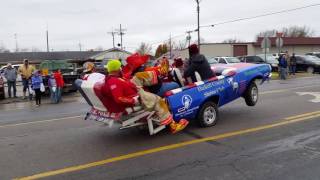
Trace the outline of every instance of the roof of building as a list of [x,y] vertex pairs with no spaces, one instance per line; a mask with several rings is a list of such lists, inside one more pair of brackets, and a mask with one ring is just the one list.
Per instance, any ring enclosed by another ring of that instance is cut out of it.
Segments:
[[[131,53],[131,52],[117,48],[113,48],[103,51],[100,52],[91,56],[90,59],[101,60],[113,58],[125,58],[133,53]],[[113,53],[117,53],[116,55]],[[122,54],[119,54],[120,53]]]
[[31,63],[32,62],[35,63],[40,62],[44,60],[64,60],[68,59],[73,60],[86,60],[90,58],[90,57],[94,55],[103,52],[101,51],[62,51],[60,52],[24,52],[4,53],[0,53],[0,63],[9,63],[7,62],[16,63],[21,63],[23,59],[29,59]]
[[[282,37],[283,41],[283,45],[285,46],[296,45],[320,45],[320,37]],[[263,37],[258,37],[257,42],[254,43],[254,46],[261,46],[261,43],[263,39]],[[271,41],[271,46],[276,46],[276,37],[269,37],[269,38]]]

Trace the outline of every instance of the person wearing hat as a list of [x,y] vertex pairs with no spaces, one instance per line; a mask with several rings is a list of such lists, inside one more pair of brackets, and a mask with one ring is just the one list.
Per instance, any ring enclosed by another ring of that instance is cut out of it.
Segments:
[[[18,70],[18,72],[21,76],[23,85],[23,99],[27,98],[26,97],[26,92],[28,88],[29,91],[29,81],[31,78],[32,74],[35,70],[35,68],[31,65],[29,63],[28,59],[24,59],[23,61],[23,65],[20,66]],[[30,94],[30,91],[29,92]]]
[[17,97],[16,94],[16,86],[17,72],[15,68],[14,69],[10,63],[8,63],[7,66],[6,70],[4,71],[4,75],[7,80],[8,90],[8,95],[10,99],[12,97],[11,90],[13,87],[13,96],[16,97]]
[[89,73],[90,74],[94,72],[95,72],[95,64],[92,62],[87,62],[83,64],[83,68],[84,68],[83,74],[81,74],[81,78],[84,79],[86,79]]
[[39,106],[41,105],[41,85],[43,82],[42,76],[41,75],[39,71],[37,70],[35,70],[32,77],[31,78],[31,86],[35,93],[35,97],[36,105]]
[[186,78],[191,77],[192,81],[195,82],[197,81],[196,74],[197,71],[199,73],[202,80],[206,80],[214,76],[216,76],[215,75],[211,69],[210,65],[207,60],[205,56],[199,53],[199,50],[197,45],[195,44],[193,44],[188,47],[189,53],[190,59],[189,57],[188,67],[185,71],[184,73],[184,77]]
[[[172,133],[175,133],[182,130],[187,126],[189,122],[187,120],[183,119],[178,122],[175,122],[166,104],[164,99],[154,94],[144,91],[142,87],[143,82],[133,81],[127,80],[123,78],[121,69],[121,65],[120,61],[116,60],[110,60],[105,67],[109,74],[105,80],[104,92],[107,93],[106,96],[111,95],[115,103],[114,103],[112,111],[115,113],[124,111],[126,107],[131,107],[137,105],[141,103],[147,110],[155,111],[160,120],[162,125],[169,125]],[[133,78],[137,80],[134,76]]]

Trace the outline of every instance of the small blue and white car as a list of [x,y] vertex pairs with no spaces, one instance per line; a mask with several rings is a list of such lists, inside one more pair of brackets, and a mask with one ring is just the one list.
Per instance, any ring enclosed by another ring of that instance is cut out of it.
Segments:
[[[165,95],[166,100],[175,120],[185,119],[192,120],[197,120],[202,127],[207,127],[215,125],[219,117],[218,108],[238,98],[243,97],[248,106],[254,106],[259,99],[258,88],[255,82],[257,79],[261,79],[261,84],[271,76],[271,69],[270,65],[262,64],[236,63],[238,64],[219,65],[215,65],[211,68],[216,74],[216,76],[204,81],[196,82],[183,87],[166,92]],[[105,76],[99,73],[93,73],[85,80],[77,80],[75,84],[79,87],[79,91],[91,107],[86,116],[85,119],[93,120],[102,122],[111,126],[115,122],[121,125],[119,129],[124,129],[134,127],[147,126],[151,136],[166,128],[164,125],[159,124],[159,120],[154,116],[154,112],[150,112],[145,110],[140,106],[126,109],[126,112],[120,113],[113,113],[109,112],[98,97],[99,88],[104,82]]]

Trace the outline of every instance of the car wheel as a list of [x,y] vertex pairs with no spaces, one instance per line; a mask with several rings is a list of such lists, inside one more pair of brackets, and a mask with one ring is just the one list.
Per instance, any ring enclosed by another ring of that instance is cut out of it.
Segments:
[[309,67],[308,66],[307,71],[309,74],[313,74],[314,72],[314,68],[313,67]]
[[245,101],[248,106],[254,106],[257,102],[259,98],[258,88],[255,82],[253,81],[250,85],[245,92],[244,97]]
[[209,101],[205,103],[204,103],[201,108],[198,114],[197,118],[201,127],[207,127],[214,126],[217,122],[219,118],[218,113],[218,108],[216,104],[216,103]]

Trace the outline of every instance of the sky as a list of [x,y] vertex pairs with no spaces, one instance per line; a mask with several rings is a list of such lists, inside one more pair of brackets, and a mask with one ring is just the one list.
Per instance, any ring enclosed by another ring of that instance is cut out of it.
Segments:
[[[112,36],[108,33],[122,25],[126,30],[123,39],[123,45],[127,51],[135,51],[142,42],[152,45],[154,51],[159,43],[166,41],[172,35],[174,41],[185,41],[187,31],[196,29],[197,21],[196,4],[195,0],[92,0],[88,1],[80,0],[1,0],[0,15],[0,45],[14,52],[17,42],[20,49],[24,48],[46,51],[46,30],[48,26],[50,50],[56,51],[73,50],[80,50],[79,42],[83,51],[100,47],[104,49],[112,48]],[[278,29],[294,25],[311,27],[316,36],[320,36],[320,24],[318,20],[320,13],[320,6],[316,6],[279,15],[275,15],[220,25],[208,28],[201,28],[201,38],[207,43],[221,42],[226,39],[235,38],[244,41],[253,41],[257,33],[270,29]],[[312,4],[319,4],[320,0],[222,0],[200,0],[200,25],[208,25],[235,19],[249,17],[272,12],[295,8]],[[115,44],[120,43],[120,37],[115,35]],[[197,41],[195,32],[192,36],[192,41]]]

